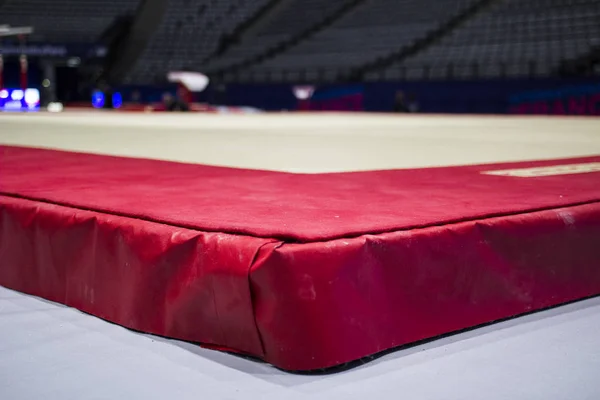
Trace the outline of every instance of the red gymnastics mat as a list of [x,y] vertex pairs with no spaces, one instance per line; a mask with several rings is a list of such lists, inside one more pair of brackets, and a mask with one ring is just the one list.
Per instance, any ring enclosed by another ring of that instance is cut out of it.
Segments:
[[492,165],[309,175],[227,168],[4,146],[0,148],[0,285],[71,306],[129,328],[255,356],[286,370],[314,370],[335,366],[402,345],[600,294],[600,157]]

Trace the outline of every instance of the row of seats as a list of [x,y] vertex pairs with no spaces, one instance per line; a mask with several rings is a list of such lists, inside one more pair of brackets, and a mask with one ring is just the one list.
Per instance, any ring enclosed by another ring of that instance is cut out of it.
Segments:
[[[357,68],[397,53],[430,34],[442,24],[474,4],[478,0],[366,0],[357,3],[353,0],[283,0],[276,14],[239,43],[231,45],[226,52],[216,58],[218,47],[242,24],[275,0],[169,0],[164,18],[128,78],[130,82],[145,83],[164,78],[168,71],[178,69],[201,70],[210,73],[226,70],[225,79],[232,81],[277,81],[318,80],[331,81],[351,75]],[[367,74],[368,80],[427,79],[443,79],[449,77],[545,76],[553,74],[567,61],[579,59],[600,43],[600,0],[497,0],[438,41],[413,56]],[[33,26],[35,30],[32,40],[50,42],[94,42],[117,16],[134,12],[141,0],[0,0],[0,22],[4,24]],[[231,68],[256,59],[267,52],[304,34],[308,37],[274,55],[239,71]],[[323,29],[310,33],[312,29],[343,12],[342,16]]]
[[5,0],[0,6],[0,23],[15,26],[34,26],[34,34],[29,38],[34,41],[51,42],[95,42],[107,27],[119,16],[134,12],[140,0],[50,0]]
[[385,79],[395,79],[402,76],[408,79],[421,79],[426,75],[432,78],[446,78],[450,72],[449,66],[454,65],[453,76],[467,76],[474,70],[469,66],[479,63],[478,73],[484,77],[509,76],[514,77],[531,75],[546,76],[555,73],[564,61],[575,60],[589,52],[591,46],[600,45],[600,0],[535,0],[526,2],[521,0],[505,0],[498,3],[485,13],[480,14],[441,40],[413,57],[393,65],[381,73],[371,73],[370,78],[381,75]]
[[[593,46],[600,46],[600,0],[499,0],[434,44],[413,56],[393,64],[385,69],[368,73],[367,80],[470,78],[474,76],[492,78],[497,77],[548,76],[554,74],[565,61],[576,60],[587,54]],[[399,51],[426,36],[441,24],[471,5],[473,1],[443,0],[432,1],[410,0],[367,0],[330,26],[283,52],[243,70],[226,72],[225,81],[274,81],[315,80],[330,81],[349,76],[353,69]],[[241,50],[254,48],[257,53],[267,43],[250,37],[247,42],[239,46],[238,51],[211,64],[210,71],[242,61],[252,53]],[[273,30],[273,43],[277,42],[276,35],[282,33],[289,20],[279,25],[282,30]]]
[[212,72],[235,66],[264,54],[269,50],[296,37],[330,17],[350,4],[353,0],[288,0],[286,7],[279,12],[272,20],[250,37],[246,37],[242,42],[231,47],[225,54],[202,67],[206,72]]
[[411,0],[369,0],[361,4],[327,28],[315,34],[284,52],[250,68],[254,76],[262,76],[278,70],[311,70],[315,71],[340,69],[345,70],[352,69],[399,51],[426,36],[450,18],[462,12],[473,3],[473,0],[436,0],[433,8],[433,1]]
[[225,36],[231,34],[238,26],[256,13],[270,1],[267,0],[169,0],[166,12],[161,23],[144,52],[126,79],[130,82],[150,82],[158,80],[163,80],[169,71],[184,68],[195,69],[214,53]]

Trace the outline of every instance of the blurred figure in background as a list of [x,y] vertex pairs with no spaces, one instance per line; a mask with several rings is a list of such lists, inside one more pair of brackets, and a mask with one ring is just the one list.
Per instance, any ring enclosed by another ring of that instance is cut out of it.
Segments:
[[397,91],[395,95],[394,106],[394,107],[393,111],[397,113],[409,113],[410,111],[408,104],[407,104],[404,92],[400,91]]
[[163,96],[163,105],[166,111],[174,112],[177,111],[189,111],[189,105],[184,101],[178,97],[176,97],[169,93],[165,93]]
[[184,84],[180,83],[178,84],[177,93],[177,99],[181,102],[187,105],[189,109],[189,105],[193,103],[193,94]]
[[130,103],[133,104],[140,104],[142,103],[141,99],[141,95],[139,91],[138,90],[134,90],[131,94]]
[[418,103],[414,94],[410,94],[408,97],[408,108],[410,113],[415,113],[419,112],[419,103]]
[[394,112],[399,113],[415,113],[419,111],[419,105],[414,95],[406,96],[403,91],[398,91],[395,96],[394,105]]

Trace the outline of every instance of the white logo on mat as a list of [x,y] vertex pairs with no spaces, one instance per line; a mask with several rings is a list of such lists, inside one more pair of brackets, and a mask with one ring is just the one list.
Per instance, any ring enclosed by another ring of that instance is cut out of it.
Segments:
[[576,174],[596,172],[600,171],[600,162],[593,163],[574,164],[566,165],[561,165],[545,167],[530,168],[506,170],[488,171],[481,172],[484,174],[501,176],[524,177],[538,177],[560,175]]

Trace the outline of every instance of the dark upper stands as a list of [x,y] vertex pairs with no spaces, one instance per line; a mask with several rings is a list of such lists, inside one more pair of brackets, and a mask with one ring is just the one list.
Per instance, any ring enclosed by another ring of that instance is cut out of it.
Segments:
[[151,82],[157,79],[163,79],[168,71],[186,67],[191,68],[196,68],[217,49],[224,35],[232,33],[237,26],[252,16],[266,4],[269,0],[169,0],[167,10],[162,22],[153,37],[149,45],[129,75],[129,80],[135,82]]
[[0,7],[0,23],[15,26],[32,26],[35,30],[30,40],[48,42],[75,42],[82,43],[95,41],[117,16],[134,11],[140,0],[10,0],[6,0]]
[[[600,0],[276,0],[169,0],[164,17],[136,65],[127,77],[130,82],[146,83],[165,78],[167,71],[184,68],[220,75],[227,81],[332,81],[364,72],[367,80],[458,78],[537,75],[544,76],[555,74],[566,61],[583,59],[600,45]],[[0,0],[0,24],[30,25],[36,28],[32,40],[51,42],[93,42],[119,16],[134,11],[141,0]],[[234,34],[242,24],[257,18],[259,25],[240,35],[239,41],[223,46],[224,40]],[[261,22],[261,10],[276,4],[279,8]],[[447,24],[459,16],[463,19],[455,25]],[[474,4],[484,4],[480,10],[473,11]]]
[[[440,24],[459,13],[472,4],[474,0],[435,0],[435,6],[433,1],[413,0],[367,0],[325,29],[320,31],[288,50],[241,73],[237,79],[246,80],[296,80],[302,75],[309,80],[333,80],[341,73],[347,72],[353,68],[395,52],[425,36]],[[303,18],[303,7],[299,1],[294,14],[298,20]]]
[[[163,77],[169,69],[188,68],[214,74],[224,70],[224,81],[331,81],[348,76],[359,67],[370,65],[365,77],[370,80],[388,80],[479,76],[483,77],[537,75],[554,74],[562,62],[585,55],[593,45],[599,45],[600,23],[600,0],[492,0],[478,12],[469,14],[470,7],[484,2],[476,0],[285,0],[279,12],[257,30],[245,36],[218,57],[214,55],[224,35],[232,33],[243,22],[257,13],[270,0],[170,0],[167,15],[130,77],[133,82],[149,82],[156,76]],[[460,14],[466,16],[465,21],[452,28],[445,36],[419,48],[417,52],[394,63],[377,65],[376,61],[401,52],[421,39],[436,38],[431,34]]]
[[382,78],[392,80],[399,79],[446,78],[449,74],[458,78],[467,78],[476,75],[484,77],[495,77],[503,75],[514,77],[531,75],[546,76],[554,73],[563,61],[576,58],[589,51],[591,46],[600,44],[600,0],[505,0],[497,2],[486,12],[479,14],[445,37],[438,43],[425,49],[413,57],[393,65],[386,70],[383,75],[375,73],[367,77],[373,80]]
[[233,47],[225,54],[212,62],[202,66],[203,70],[210,72],[224,68],[230,67],[265,53],[266,51],[299,35],[333,15],[354,0],[288,0],[286,7],[269,23],[253,35],[244,39],[241,43]]

